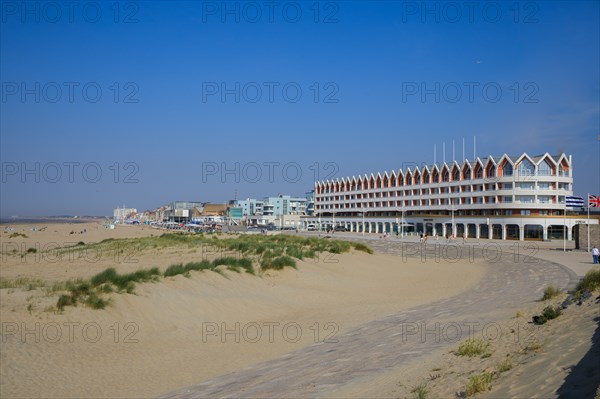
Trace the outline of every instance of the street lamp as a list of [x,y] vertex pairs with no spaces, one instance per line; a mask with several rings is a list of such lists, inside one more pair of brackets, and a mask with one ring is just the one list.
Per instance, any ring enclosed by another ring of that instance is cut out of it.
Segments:
[[404,223],[405,225],[404,218],[404,201],[402,202],[401,215],[401,238],[404,238]]
[[364,208],[359,211],[360,212],[362,213],[362,234],[364,237],[365,233],[365,213],[369,210],[365,210]]

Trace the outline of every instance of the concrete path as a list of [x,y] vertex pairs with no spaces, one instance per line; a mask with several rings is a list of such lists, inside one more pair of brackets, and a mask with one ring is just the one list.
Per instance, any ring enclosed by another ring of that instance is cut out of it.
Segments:
[[[413,242],[405,243],[391,240],[368,240],[369,245],[378,252],[402,256],[438,258],[452,267],[452,262],[461,247],[461,260],[485,259],[490,268],[480,282],[472,289],[454,297],[413,308],[385,318],[366,323],[338,336],[337,342],[318,343],[277,358],[164,395],[162,398],[225,398],[288,397],[301,398],[326,397],[348,383],[369,379],[415,360],[443,347],[454,348],[458,340],[483,329],[489,329],[495,319],[513,317],[517,309],[540,298],[545,287],[552,283],[561,288],[573,287],[577,279],[575,273],[559,264],[525,256],[522,251],[514,251],[507,247],[492,247],[482,248],[462,246],[458,242],[444,248],[445,242],[430,242],[425,248]],[[368,241],[355,237],[347,237],[353,240]]]

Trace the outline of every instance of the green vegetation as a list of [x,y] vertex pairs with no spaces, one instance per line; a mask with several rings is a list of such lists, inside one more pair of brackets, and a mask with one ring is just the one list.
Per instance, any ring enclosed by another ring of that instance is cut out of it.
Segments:
[[373,254],[373,250],[365,244],[361,243],[354,243],[352,244],[355,250],[365,252],[369,254]]
[[548,321],[556,318],[561,315],[562,309],[558,306],[555,307],[551,306],[547,306],[543,310],[541,315],[534,318],[535,325],[536,324],[541,325],[546,323]]
[[[374,252],[366,244],[312,237],[307,238],[289,235],[244,235],[228,238],[219,238],[215,235],[176,233],[167,233],[159,236],[130,239],[106,239],[101,242],[87,245],[81,241],[75,245],[58,251],[81,252],[89,250],[108,255],[127,256],[132,257],[144,250],[159,250],[170,247],[185,247],[210,253],[223,255],[211,261],[205,260],[183,264],[172,264],[162,274],[158,268],[144,269],[132,273],[120,274],[113,268],[108,268],[87,280],[78,279],[50,284],[41,280],[23,279],[12,280],[0,279],[0,288],[23,288],[32,289],[43,288],[50,292],[68,291],[59,297],[56,306],[59,312],[67,306],[76,306],[79,302],[95,309],[102,309],[110,302],[101,295],[116,292],[134,293],[135,284],[150,281],[157,281],[159,277],[170,277],[180,275],[189,276],[192,271],[212,271],[223,274],[222,266],[231,271],[255,274],[254,264],[260,266],[260,270],[281,270],[286,267],[297,268],[296,259],[317,258],[319,253],[326,252],[339,255],[352,249],[370,254]],[[30,248],[27,252],[36,252],[35,248]]]
[[506,358],[497,364],[497,369],[498,373],[502,373],[511,370],[513,366],[512,360],[512,356],[508,354],[507,354]]
[[133,293],[135,284],[141,282],[156,281],[161,274],[158,268],[154,268],[136,271],[132,273],[120,274],[113,268],[109,268],[92,277],[90,280],[73,280],[65,283],[64,290],[68,291],[71,293],[60,295],[56,306],[58,310],[63,310],[65,306],[75,306],[80,302],[85,304],[94,309],[104,309],[109,302],[98,294],[109,293],[114,291],[121,292]]
[[424,383],[412,389],[411,393],[413,393],[413,398],[416,399],[424,399],[427,397],[428,391],[426,388],[426,384]]
[[25,289],[30,291],[31,290],[39,288],[44,288],[48,286],[47,282],[38,279],[26,278],[22,278],[12,279],[0,278],[0,289],[9,288],[20,288]]
[[180,233],[165,233],[159,236],[155,236],[139,238],[117,239],[106,239],[98,243],[85,245],[81,242],[68,248],[62,248],[63,252],[84,251],[93,249],[100,253],[109,255],[114,254],[124,254],[132,257],[146,250],[160,250],[165,248],[182,246],[192,249],[200,248],[214,253],[231,251],[238,256],[261,256],[270,251],[274,257],[286,255],[296,259],[313,258],[320,252],[327,252],[335,254],[345,253],[352,249],[372,254],[373,250],[363,243],[326,239],[314,237],[303,237],[283,234],[275,235],[243,235],[232,237],[212,235]]
[[491,390],[493,380],[495,375],[491,372],[484,372],[484,373],[470,377],[466,390],[466,396],[471,396],[477,393],[486,391]]
[[466,356],[471,357],[480,356],[484,358],[491,356],[491,344],[481,339],[468,339],[460,344],[459,348],[456,354],[460,356]]
[[296,268],[296,261],[289,256],[285,255],[284,256],[270,257],[264,257],[261,263],[261,269],[266,270],[271,269],[276,270],[280,270],[287,266],[291,267]]
[[576,288],[576,292],[580,294],[581,292],[586,291],[593,291],[600,288],[600,268],[595,268],[588,271],[584,277],[578,284]]
[[25,234],[16,232],[15,233],[11,233],[9,236],[9,238],[16,238],[20,237],[27,238],[29,237]]
[[551,299],[561,294],[561,291],[554,285],[548,285],[544,291],[543,296],[541,300],[543,301]]

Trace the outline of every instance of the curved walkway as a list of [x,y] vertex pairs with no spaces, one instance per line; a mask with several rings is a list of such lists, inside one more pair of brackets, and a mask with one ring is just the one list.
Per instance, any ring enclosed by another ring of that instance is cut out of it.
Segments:
[[[436,349],[455,346],[457,341],[485,328],[486,324],[503,317],[511,317],[520,306],[539,299],[544,288],[551,283],[563,289],[573,285],[576,275],[562,265],[529,257],[504,249],[491,253],[491,248],[484,254],[481,249],[470,249],[463,247],[462,261],[468,261],[470,257],[487,260],[489,270],[475,287],[456,296],[410,309],[388,317],[363,324],[339,336],[337,343],[319,343],[303,348],[280,357],[167,394],[161,398],[264,397],[325,397],[348,383],[371,378],[424,356]],[[391,240],[369,241],[369,245],[378,252],[387,254],[436,257],[444,258],[442,247],[429,243],[423,252],[415,253],[423,247]],[[447,247],[447,258],[458,252],[456,248]],[[350,238],[357,241],[368,241],[355,238]],[[461,244],[451,244],[457,247]]]

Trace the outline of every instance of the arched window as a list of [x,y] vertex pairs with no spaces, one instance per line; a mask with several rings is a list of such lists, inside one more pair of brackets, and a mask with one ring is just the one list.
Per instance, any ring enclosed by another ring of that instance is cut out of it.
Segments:
[[444,169],[442,173],[442,181],[444,182],[448,182],[449,180],[449,173],[447,169]]
[[519,175],[524,176],[530,176],[534,175],[535,169],[534,165],[527,159],[523,159],[519,165],[518,167],[518,171]]
[[552,175],[552,168],[550,164],[545,160],[539,164],[538,169],[538,175],[543,176],[548,176]]
[[470,168],[466,167],[464,170],[464,180],[468,180],[471,179],[471,172]]
[[458,168],[454,168],[453,171],[452,176],[452,180],[455,181],[459,181],[460,179],[460,170],[459,172]]
[[511,163],[507,162],[506,162],[503,167],[503,176],[512,176],[513,174],[513,167]]

